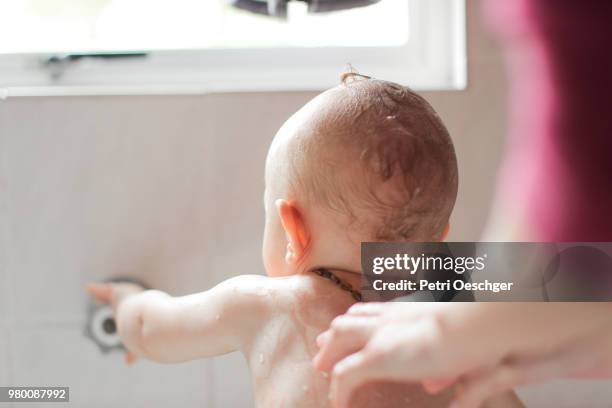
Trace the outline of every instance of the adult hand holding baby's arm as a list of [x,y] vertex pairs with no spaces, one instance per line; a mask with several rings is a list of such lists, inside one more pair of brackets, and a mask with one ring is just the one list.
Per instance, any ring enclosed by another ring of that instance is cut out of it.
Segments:
[[320,370],[332,372],[332,395],[336,406],[346,407],[352,392],[360,384],[374,380],[391,380],[423,383],[429,392],[436,392],[452,384],[458,384],[457,406],[464,408],[477,407],[489,397],[522,384],[569,376],[603,376],[612,374],[612,307],[608,304],[584,304],[542,303],[538,304],[496,303],[373,303],[355,305],[346,314],[335,319],[330,328],[317,339],[321,349],[314,362]]

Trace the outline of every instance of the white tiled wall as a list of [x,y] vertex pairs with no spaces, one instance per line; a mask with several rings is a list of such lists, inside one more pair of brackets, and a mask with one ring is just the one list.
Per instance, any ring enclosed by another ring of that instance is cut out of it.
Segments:
[[[209,241],[206,226],[213,217],[210,189],[213,165],[211,161],[210,135],[203,115],[188,114],[197,111],[207,112],[206,101],[183,101],[174,109],[180,111],[180,117],[164,117],[163,101],[100,99],[80,102],[74,99],[23,101],[7,101],[3,117],[11,125],[7,131],[8,202],[10,217],[8,268],[12,287],[25,288],[27,295],[15,290],[10,297],[16,319],[77,319],[82,317],[83,287],[86,281],[120,275],[139,276],[150,284],[164,284],[170,290],[189,289],[181,285],[203,285],[206,280],[191,273],[197,259],[204,260]],[[153,110],[157,118],[149,118]],[[57,298],[73,300],[57,302]]]
[[[198,361],[180,365],[168,366],[143,361],[130,366],[124,365],[120,352],[103,356],[95,345],[84,340],[81,328],[57,326],[47,327],[38,324],[36,328],[17,328],[12,330],[13,353],[16,357],[12,359],[11,370],[12,382],[16,385],[70,386],[70,403],[65,405],[89,407],[107,407],[111,406],[132,407],[166,407],[170,406],[191,407],[203,407],[210,403],[210,380],[207,362]],[[34,407],[38,404],[30,404]]]
[[132,276],[176,294],[205,289],[209,283],[207,272],[211,251],[209,226],[215,218],[210,179],[213,175],[211,137],[205,112],[211,112],[206,100],[90,99],[82,102],[76,99],[46,99],[8,101],[0,106],[2,155],[3,239],[0,278],[0,320],[3,330],[0,359],[0,378],[2,385],[65,385],[71,387],[72,406],[128,406],[165,407],[176,401],[182,406],[208,406],[212,400],[210,362],[202,361],[172,367],[146,363],[126,368],[118,354],[104,356],[83,334],[87,298],[83,291],[85,283],[115,276]]
[[238,354],[174,367],[147,363],[125,368],[119,354],[103,355],[83,334],[87,298],[83,289],[87,282],[121,276],[132,277],[176,295],[204,290],[228,277],[248,273],[263,273],[261,262],[263,164],[269,142],[284,119],[311,96],[306,94],[276,95],[214,95],[194,97],[141,97],[13,99],[0,103],[1,185],[2,239],[0,265],[0,376],[0,385],[37,385],[54,384],[71,386],[72,406],[169,406],[175,399],[182,406],[250,407],[253,402],[246,365]]
[[242,373],[246,364],[242,355],[235,353],[217,357],[211,360],[212,370],[212,379],[211,384],[215,391],[212,396],[212,407],[253,408],[254,404],[253,394],[251,390],[251,382],[249,376],[243,375],[236,375],[236,373]]

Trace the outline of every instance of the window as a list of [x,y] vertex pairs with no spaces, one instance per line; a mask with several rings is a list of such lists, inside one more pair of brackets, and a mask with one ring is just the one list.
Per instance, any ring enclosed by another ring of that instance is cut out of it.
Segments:
[[[51,53],[66,52],[155,50],[160,49],[168,50],[273,47],[366,46],[400,46],[408,40],[407,5],[406,0],[387,0],[371,6],[333,13],[307,14],[306,3],[290,2],[288,21],[253,14],[233,8],[224,0],[176,0],[168,1],[132,0],[3,0],[0,10],[4,21],[0,29],[0,38],[11,39],[0,43],[0,53],[43,52]],[[363,29],[377,21],[385,21],[384,29]]]
[[0,5],[3,23],[0,27],[0,88],[10,95],[44,94],[155,93],[194,93],[210,91],[287,90],[321,89],[337,84],[338,75],[349,63],[361,72],[398,81],[419,89],[458,89],[465,86],[465,28],[463,0],[383,0],[371,6],[332,13],[308,14],[304,2],[291,2],[287,21],[253,14],[231,7],[223,0],[3,0]]

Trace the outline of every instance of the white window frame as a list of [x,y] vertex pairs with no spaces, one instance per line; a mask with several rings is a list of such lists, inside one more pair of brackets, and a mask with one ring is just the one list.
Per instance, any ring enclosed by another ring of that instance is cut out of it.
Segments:
[[337,84],[340,73],[350,64],[361,73],[398,82],[419,90],[464,90],[467,83],[465,0],[405,0],[409,2],[407,21],[410,29],[409,39],[405,45],[394,47],[322,47],[300,48],[218,49],[184,51],[151,51],[147,58],[122,60],[85,59],[71,65],[60,79],[53,81],[48,70],[41,65],[41,60],[49,56],[38,54],[0,55],[0,98],[14,96],[164,94],[194,94],[212,92],[323,90]]

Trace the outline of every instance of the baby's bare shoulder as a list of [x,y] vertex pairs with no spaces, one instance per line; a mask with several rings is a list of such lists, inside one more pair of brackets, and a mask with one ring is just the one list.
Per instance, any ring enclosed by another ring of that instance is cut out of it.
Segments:
[[234,311],[243,314],[247,311],[251,318],[256,318],[258,314],[262,319],[273,318],[282,318],[286,314],[302,316],[309,315],[317,315],[327,321],[331,316],[342,313],[354,302],[351,297],[329,282],[315,275],[294,275],[286,277],[269,277],[258,275],[242,275],[227,280],[221,284],[225,287],[224,292],[231,297]]
[[318,324],[328,325],[331,319],[336,316],[345,312],[354,302],[350,294],[342,290],[329,281],[313,274],[304,274],[283,278],[275,278],[274,286],[274,290],[280,300],[275,307],[282,307],[301,320],[312,323],[317,320]]
[[254,306],[258,305],[272,307],[276,308],[291,302],[298,295],[307,293],[310,289],[308,280],[298,276],[282,277],[270,277],[259,275],[241,275],[229,279],[223,282],[219,286],[227,296],[231,297],[235,303],[241,306]]
[[266,303],[267,299],[276,289],[276,285],[273,278],[260,275],[240,275],[226,280],[219,284],[218,287],[222,288],[225,294],[240,302],[245,302]]
[[283,277],[264,277],[265,281],[260,281],[261,287],[255,291],[266,289],[268,295],[274,295],[274,300],[291,303],[296,302],[313,301],[320,302],[338,295],[338,289],[325,280],[313,274],[300,274]]
[[242,294],[251,295],[268,295],[274,293],[278,294],[287,293],[304,293],[313,292],[316,288],[316,282],[319,278],[308,275],[294,275],[283,277],[271,277],[260,275],[241,275],[226,280],[220,285],[226,285],[233,290]]

